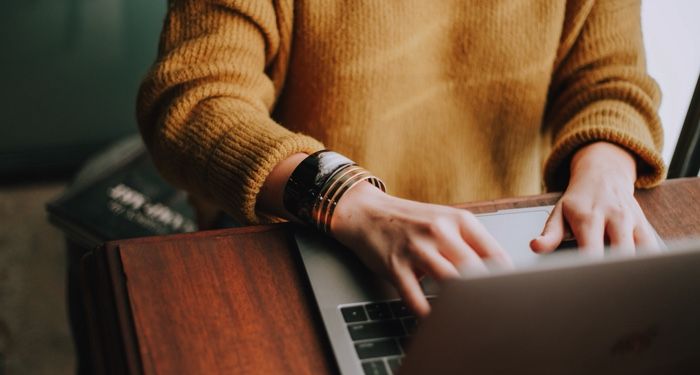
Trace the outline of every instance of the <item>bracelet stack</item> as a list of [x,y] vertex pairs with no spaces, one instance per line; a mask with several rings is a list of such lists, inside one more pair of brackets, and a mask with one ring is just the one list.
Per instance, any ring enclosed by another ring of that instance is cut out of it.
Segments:
[[345,193],[361,182],[368,181],[381,190],[385,192],[385,186],[383,182],[368,171],[360,167],[349,159],[335,152],[323,150],[309,156],[295,169],[285,187],[283,202],[286,209],[299,220],[315,227],[325,233],[330,233],[332,217],[338,202]]

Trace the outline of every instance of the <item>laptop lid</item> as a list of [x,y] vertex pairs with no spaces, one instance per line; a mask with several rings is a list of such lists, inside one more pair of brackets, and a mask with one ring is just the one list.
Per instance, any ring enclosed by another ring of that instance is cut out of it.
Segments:
[[431,314],[422,324],[410,345],[402,370],[403,374],[439,373],[444,374],[512,374],[700,374],[700,241],[658,254],[598,260],[576,258],[553,262],[526,270],[448,282],[442,290]]

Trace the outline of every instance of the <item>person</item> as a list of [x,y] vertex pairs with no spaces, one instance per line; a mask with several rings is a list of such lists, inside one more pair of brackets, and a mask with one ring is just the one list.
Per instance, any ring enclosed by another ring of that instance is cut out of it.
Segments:
[[[142,135],[158,167],[167,179],[248,224],[300,219],[324,230],[357,253],[369,267],[391,280],[409,306],[422,316],[430,309],[418,282],[425,273],[439,280],[457,276],[460,267],[480,267],[486,261],[508,265],[507,254],[470,213],[446,204],[541,193],[545,189],[563,192],[541,235],[531,242],[532,250],[543,253],[555,250],[569,225],[583,251],[601,255],[606,240],[621,252],[654,245],[654,233],[633,195],[635,188],[650,188],[662,182],[666,169],[659,153],[664,139],[658,116],[659,88],[646,72],[640,24],[640,4],[638,0],[501,1],[311,1],[170,0],[157,60],[139,89],[138,118]],[[350,159],[360,166],[361,180],[332,201],[332,186],[349,182],[320,167],[327,164],[347,172]],[[314,199],[323,201],[323,209],[314,208]]]

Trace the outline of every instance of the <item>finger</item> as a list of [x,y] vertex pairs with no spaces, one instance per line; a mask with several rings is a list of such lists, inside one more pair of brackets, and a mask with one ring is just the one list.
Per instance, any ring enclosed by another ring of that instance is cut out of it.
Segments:
[[[489,268],[487,268],[485,262],[475,254],[469,260],[458,267],[460,275],[464,277],[468,277],[482,275],[489,273]],[[507,267],[512,268],[512,266],[507,266],[499,263],[495,266],[500,268]]]
[[459,273],[454,264],[444,257],[441,253],[436,250],[420,250],[413,253],[416,258],[416,260],[419,264],[421,269],[423,270],[432,277],[437,280],[444,280],[450,278],[459,278]]
[[450,261],[457,269],[462,270],[476,269],[481,271],[486,270],[486,268],[482,260],[471,247],[466,244],[463,239],[455,234],[455,235],[442,239],[440,250],[444,257]]
[[637,224],[633,231],[634,240],[637,245],[639,249],[645,252],[656,252],[660,251],[661,246],[650,224],[645,220],[642,222]]
[[547,219],[541,235],[535,238],[529,243],[532,250],[538,253],[550,253],[558,247],[564,238],[565,228],[565,223],[562,212],[561,203],[557,203]]
[[636,214],[638,220],[633,230],[633,237],[637,247],[637,250],[642,252],[653,253],[661,251],[663,247],[663,244],[653,228],[647,219],[644,212],[636,199],[632,199]]
[[591,255],[599,256],[603,256],[604,252],[604,221],[602,215],[596,213],[592,213],[585,216],[577,215],[574,220],[569,221],[573,232],[576,238],[580,250]]
[[418,280],[412,270],[408,266],[398,267],[395,269],[394,284],[402,298],[410,309],[416,313],[420,317],[424,317],[428,315],[430,311],[430,306],[425,296]]
[[[509,256],[497,241],[473,215],[464,215],[460,227],[460,233],[466,245],[472,249],[480,257],[492,261],[497,264],[504,267],[512,267],[512,261]],[[472,252],[466,252],[472,254]]]
[[607,234],[610,240],[610,245],[612,249],[618,253],[625,254],[634,254],[635,250],[635,244],[633,230],[634,232],[634,226],[632,221],[627,219],[615,220],[613,219],[608,221],[606,228]]

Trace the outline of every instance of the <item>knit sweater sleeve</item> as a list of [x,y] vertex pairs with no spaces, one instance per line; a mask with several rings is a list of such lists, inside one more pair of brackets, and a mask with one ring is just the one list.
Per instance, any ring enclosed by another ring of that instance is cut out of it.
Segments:
[[566,187],[569,176],[569,165],[572,155],[583,145],[596,141],[607,141],[623,147],[635,155],[637,162],[637,175],[636,188],[647,188],[658,184],[665,178],[665,167],[660,153],[663,142],[663,134],[657,111],[660,100],[660,92],[656,84],[646,72],[640,21],[640,4],[638,0],[593,0],[587,1],[569,1],[560,47],[555,63],[544,124],[552,135],[552,150],[545,163],[545,182],[549,190],[561,190]]
[[208,197],[237,219],[249,223],[269,222],[275,219],[255,211],[256,199],[267,176],[276,164],[292,154],[302,152],[311,153],[323,148],[319,142],[309,137],[291,132],[272,120],[269,114],[279,93],[286,63],[291,32],[291,1],[237,1],[171,0],[161,36],[158,59],[144,80],[139,92],[137,112],[140,131],[157,167],[164,176],[173,183],[203,197]]

